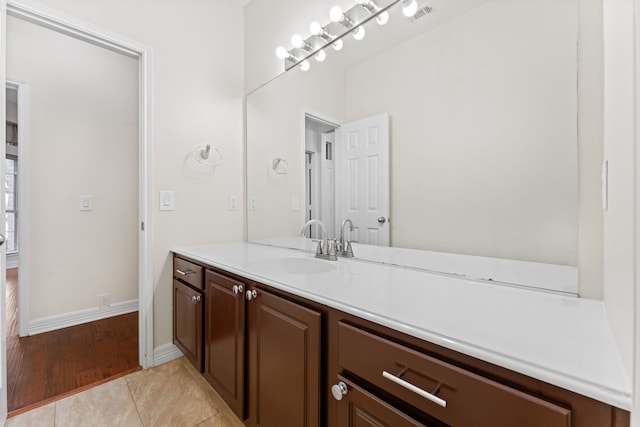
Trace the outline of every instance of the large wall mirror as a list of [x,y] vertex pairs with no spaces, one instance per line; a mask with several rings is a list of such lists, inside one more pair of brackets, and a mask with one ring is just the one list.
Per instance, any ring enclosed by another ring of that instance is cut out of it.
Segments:
[[[247,120],[248,240],[253,241],[298,235],[312,204],[313,217],[323,218],[333,236],[338,235],[353,180],[344,158],[344,144],[349,142],[353,124],[365,124],[361,143],[375,143],[388,134],[389,185],[389,210],[373,218],[385,217],[389,246],[574,266],[578,257],[578,64],[578,0],[478,0],[432,1],[433,12],[412,22],[402,15],[400,5],[390,8],[390,23],[380,27],[374,20],[366,24],[366,37],[359,42],[346,35],[342,51],[327,50],[327,59],[304,72],[294,67],[247,96]],[[386,116],[389,129],[367,133],[367,121]],[[364,242],[371,224],[353,222],[359,232],[354,238]],[[363,183],[357,191],[370,193],[380,186]],[[379,179],[380,169],[369,169],[368,176]],[[309,189],[317,189],[310,199]]]

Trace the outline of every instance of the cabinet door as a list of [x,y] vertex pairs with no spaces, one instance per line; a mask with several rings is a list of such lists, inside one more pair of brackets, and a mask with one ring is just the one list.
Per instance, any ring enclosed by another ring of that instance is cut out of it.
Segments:
[[203,337],[202,328],[203,321],[202,294],[177,280],[173,280],[173,287],[174,291],[173,300],[173,304],[174,310],[173,321],[174,343],[200,372],[202,372]]
[[321,313],[312,310],[264,291],[258,289],[248,302],[249,336],[249,347],[250,425],[265,427],[311,427],[320,425],[320,363],[321,341]]
[[338,403],[338,427],[424,427],[424,425],[414,420],[405,414],[345,379],[339,376],[339,380],[347,387],[347,392]]
[[244,419],[244,401],[245,319],[244,284],[240,282],[214,272],[207,270],[205,280],[206,311],[205,316],[205,367],[204,376],[240,419]]

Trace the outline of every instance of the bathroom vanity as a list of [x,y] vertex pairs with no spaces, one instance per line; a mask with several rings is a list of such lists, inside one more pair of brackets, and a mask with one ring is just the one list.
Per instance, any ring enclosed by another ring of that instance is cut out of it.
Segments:
[[[521,289],[358,260],[321,261],[302,251],[241,242],[174,249],[174,279],[202,297],[188,300],[193,306],[204,305],[200,314],[179,316],[181,292],[174,293],[174,331],[194,331],[187,346],[178,332],[173,339],[247,426],[422,426],[628,426],[632,387],[620,360],[601,302]],[[200,346],[204,362],[189,355]],[[202,282],[185,282],[184,277],[196,278]]]

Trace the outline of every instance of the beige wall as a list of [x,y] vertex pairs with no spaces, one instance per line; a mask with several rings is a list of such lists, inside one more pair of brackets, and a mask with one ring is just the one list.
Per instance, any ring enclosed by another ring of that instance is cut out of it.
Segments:
[[634,0],[604,0],[604,45],[605,51],[604,72],[604,156],[609,164],[609,204],[604,216],[604,284],[604,301],[613,330],[622,351],[623,358],[629,372],[633,372],[633,361],[634,327],[634,302],[635,294],[634,283],[636,279],[635,238],[633,230],[637,227],[636,220],[635,163],[636,155],[634,123],[636,119],[634,62],[637,48],[634,44]]
[[[137,103],[138,74],[136,60],[60,34],[13,17],[7,17],[7,76],[26,81],[28,85],[28,122],[22,123],[29,136],[26,156],[20,158],[21,165],[28,166],[28,193],[24,194],[29,206],[28,211],[19,213],[29,231],[28,258],[21,268],[21,275],[30,276],[30,320],[97,307],[99,302],[98,294],[109,293],[112,304],[137,299],[137,137],[138,132]],[[93,195],[94,210],[82,213],[79,209],[79,195]]]
[[577,266],[578,198],[577,90],[577,0],[522,2],[496,0],[487,3],[348,70],[346,99],[348,122],[387,111],[391,118],[391,240],[393,246]]
[[[42,0],[41,3],[147,45],[153,50],[153,132],[152,162],[154,282],[154,346],[172,342],[171,261],[169,250],[176,246],[242,239],[243,203],[237,211],[228,211],[228,196],[232,194],[241,196],[243,187],[242,153],[243,39],[243,7],[228,0],[189,0],[177,2],[102,0],[87,2],[83,0]],[[183,170],[183,161],[195,146],[210,142],[221,151],[224,158],[212,179],[196,181]],[[176,211],[158,212],[158,190],[175,190]]]
[[[248,226],[250,240],[254,240],[277,236],[297,236],[304,221],[304,145],[305,133],[303,115],[305,111],[310,113],[331,111],[337,120],[342,120],[344,116],[344,99],[333,94],[345,92],[344,83],[345,79],[342,73],[326,73],[317,66],[307,73],[297,70],[281,76],[260,91],[248,97],[247,104],[247,138],[257,142],[247,147],[247,163],[248,197],[256,197],[256,211],[248,211]],[[290,171],[286,174],[274,173],[271,160],[278,157],[283,158],[290,164]],[[297,197],[301,207],[296,211],[291,208],[291,197]]]

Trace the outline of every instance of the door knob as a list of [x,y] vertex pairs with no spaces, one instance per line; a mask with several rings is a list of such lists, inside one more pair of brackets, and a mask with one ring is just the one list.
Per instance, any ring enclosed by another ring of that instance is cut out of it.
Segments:
[[377,220],[379,224],[384,224],[386,222],[386,218],[384,217],[379,217],[378,220]]
[[5,236],[2,234],[0,234],[0,246],[2,246],[5,242]]

